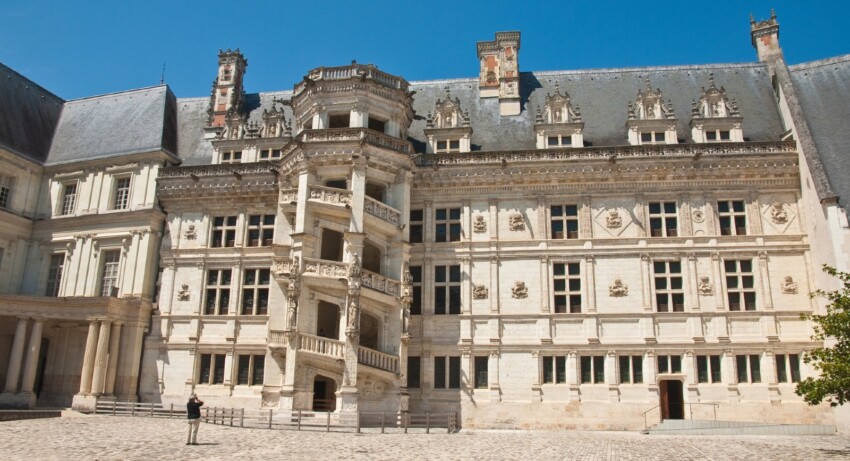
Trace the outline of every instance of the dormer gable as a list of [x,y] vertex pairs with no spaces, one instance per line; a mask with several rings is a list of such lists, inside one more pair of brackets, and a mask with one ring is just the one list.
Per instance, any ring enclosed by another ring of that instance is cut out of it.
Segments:
[[648,78],[645,80],[646,88],[638,90],[634,104],[629,102],[627,108],[627,126],[629,144],[633,145],[652,144],[676,144],[678,141],[676,129],[677,120],[672,105],[669,101],[665,103],[663,98],[662,91],[657,87],[654,91]]
[[427,153],[465,153],[471,151],[470,137],[473,131],[470,123],[469,114],[462,110],[459,98],[452,99],[450,91],[447,86],[445,100],[437,99],[433,113],[429,112],[426,118],[426,128],[424,132],[427,138]]
[[724,87],[717,88],[714,79],[713,74],[709,74],[709,89],[702,87],[699,101],[692,101],[692,117],[690,123],[693,139],[695,143],[716,142],[743,142],[742,121],[735,99],[730,100]]
[[542,111],[538,108],[535,122],[536,144],[538,149],[565,147],[583,147],[583,132],[584,124],[582,120],[580,110],[578,106],[573,107],[569,93],[565,91],[562,95],[559,86],[556,82],[554,95],[547,93]]

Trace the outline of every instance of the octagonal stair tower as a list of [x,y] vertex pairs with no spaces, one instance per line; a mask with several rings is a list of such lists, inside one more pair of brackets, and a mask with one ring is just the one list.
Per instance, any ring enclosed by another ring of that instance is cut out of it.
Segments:
[[382,72],[374,66],[353,63],[349,66],[313,69],[294,89],[291,104],[297,135],[284,147],[278,169],[279,193],[278,219],[291,231],[277,240],[274,274],[286,294],[286,315],[270,320],[270,348],[284,359],[284,380],[281,392],[281,408],[346,411],[405,411],[407,407],[406,363],[411,285],[407,265],[409,251],[407,222],[412,168],[412,147],[406,138],[413,115],[410,87],[404,79]]

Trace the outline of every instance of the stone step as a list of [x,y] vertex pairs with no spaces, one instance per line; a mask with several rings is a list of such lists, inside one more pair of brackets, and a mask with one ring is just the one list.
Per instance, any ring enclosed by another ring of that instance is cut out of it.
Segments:
[[694,420],[667,420],[643,432],[647,434],[664,435],[835,435],[835,426],[827,425],[809,425],[779,424],[759,422],[729,421]]

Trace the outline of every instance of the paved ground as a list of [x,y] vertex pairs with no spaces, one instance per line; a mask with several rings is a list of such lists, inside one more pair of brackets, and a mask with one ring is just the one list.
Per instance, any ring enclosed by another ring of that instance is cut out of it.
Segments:
[[279,459],[312,460],[339,459],[349,460],[468,459],[493,459],[530,460],[536,459],[627,460],[811,460],[850,458],[850,439],[837,436],[650,436],[627,432],[465,431],[458,434],[352,434],[233,428],[201,424],[198,446],[185,446],[187,424],[182,420],[156,419],[109,416],[81,416],[0,423],[0,458],[17,460],[66,459],[104,460],[127,459]]

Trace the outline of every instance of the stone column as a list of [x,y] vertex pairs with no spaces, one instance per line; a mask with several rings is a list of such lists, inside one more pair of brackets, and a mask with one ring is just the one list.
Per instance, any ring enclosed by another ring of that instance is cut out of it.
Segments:
[[34,390],[34,386],[40,351],[44,320],[42,319],[35,319],[31,331],[26,361],[24,368],[22,384],[21,385],[21,393],[27,400],[26,404],[28,408],[35,407],[36,401],[36,396]]
[[81,376],[81,382],[79,394],[83,395],[87,395],[91,393],[92,375],[92,371],[94,366],[95,352],[98,340],[98,321],[92,320],[89,326]]
[[116,380],[120,346],[121,330],[121,322],[114,322],[111,329],[107,372],[104,393],[106,395],[114,395],[114,389]]
[[91,390],[92,395],[98,396],[103,394],[108,358],[108,351],[111,321],[105,320],[100,323],[100,331],[97,344]]
[[20,374],[25,342],[28,319],[19,317],[16,329],[14,340],[7,370],[6,381],[3,394],[12,395],[17,392],[17,387]]

